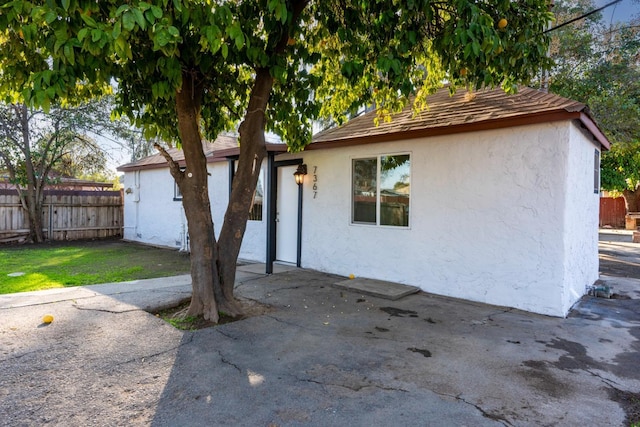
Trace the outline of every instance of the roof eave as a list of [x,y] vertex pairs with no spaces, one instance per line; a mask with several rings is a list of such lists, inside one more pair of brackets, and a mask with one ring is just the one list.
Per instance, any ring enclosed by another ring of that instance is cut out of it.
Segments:
[[442,126],[410,130],[392,133],[384,133],[332,140],[318,141],[307,146],[305,150],[336,148],[355,145],[394,141],[400,139],[410,139],[439,136],[506,128],[526,125],[577,119],[581,121],[594,137],[604,148],[609,149],[610,143],[587,114],[579,111],[568,111],[563,109],[554,111],[531,114],[524,116],[516,116],[478,122]]
[[597,141],[601,144],[602,148],[608,151],[611,147],[611,143],[608,139],[598,127],[588,114],[581,112],[579,118],[581,122],[584,126],[594,137]]
[[[214,163],[224,161],[230,158],[239,156],[241,148],[237,147],[227,149],[218,150],[207,156],[207,163]],[[133,163],[127,164],[117,167],[116,170],[120,172],[130,172],[140,170],[162,169],[167,168],[167,164],[165,160],[162,162],[140,165]],[[287,151],[287,145],[279,143],[267,143],[266,146],[267,152],[281,153]],[[178,164],[182,167],[186,166],[184,159],[178,160]]]

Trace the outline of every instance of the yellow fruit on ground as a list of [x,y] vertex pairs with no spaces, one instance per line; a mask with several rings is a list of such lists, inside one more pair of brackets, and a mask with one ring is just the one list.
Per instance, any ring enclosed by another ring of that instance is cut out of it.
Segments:
[[349,279],[354,279],[355,277],[355,275],[354,274],[350,274],[349,277]]
[[508,24],[508,23],[507,19],[503,18],[499,20],[497,25],[499,29],[504,29]]
[[43,317],[42,319],[43,323],[48,324],[52,323],[54,319],[52,315],[48,314],[44,316]]

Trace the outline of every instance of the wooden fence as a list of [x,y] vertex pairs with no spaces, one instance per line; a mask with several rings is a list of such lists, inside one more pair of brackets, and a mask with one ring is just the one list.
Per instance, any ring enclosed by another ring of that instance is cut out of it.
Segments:
[[625,228],[625,219],[626,209],[624,200],[622,197],[618,198],[601,197],[600,200],[600,208],[599,227],[610,226],[614,228]]
[[[122,236],[123,218],[123,199],[121,191],[46,190],[42,215],[45,238],[49,240],[76,240],[113,237]],[[0,243],[27,240],[29,233],[28,215],[22,207],[16,190],[6,189],[0,189]]]

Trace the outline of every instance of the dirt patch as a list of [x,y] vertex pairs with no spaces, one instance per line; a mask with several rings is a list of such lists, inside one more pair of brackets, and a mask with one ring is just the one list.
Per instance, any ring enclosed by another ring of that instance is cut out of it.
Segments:
[[234,322],[261,315],[274,311],[275,309],[272,307],[250,299],[239,299],[239,301],[244,313],[242,316],[234,317],[221,313],[218,324],[205,319],[201,316],[185,316],[190,303],[189,299],[177,306],[152,313],[161,318],[176,328],[182,330],[198,330]]
[[636,426],[640,425],[640,393],[635,393],[621,390],[614,388],[610,388],[609,391],[610,398],[621,405],[626,414],[626,425],[632,426]]

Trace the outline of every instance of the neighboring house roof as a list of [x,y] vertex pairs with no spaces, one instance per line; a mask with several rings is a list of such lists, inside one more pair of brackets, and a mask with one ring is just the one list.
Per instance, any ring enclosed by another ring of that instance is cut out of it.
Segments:
[[[56,181],[45,184],[45,189],[50,190],[70,190],[93,191],[105,191],[113,188],[113,183],[109,183],[65,177],[56,177],[55,175],[50,178]],[[15,190],[16,186],[10,182],[8,176],[0,176],[0,189],[8,189]]]
[[[123,165],[118,167],[117,170],[122,171],[127,171],[141,169],[163,168],[167,166],[167,160],[159,153],[157,153],[134,162]],[[233,149],[238,147],[237,138],[227,135],[219,135],[213,143],[209,142],[203,142],[203,151],[208,159],[212,158],[216,150],[222,150]],[[182,149],[176,148],[168,148],[167,151],[175,161],[181,164],[184,164],[184,153]]]
[[[228,135],[219,135],[214,142],[203,142],[203,150],[208,162],[220,161],[239,155],[239,144],[236,136]],[[135,162],[130,163],[117,167],[118,171],[126,172],[136,170],[147,169],[164,168],[168,166],[165,158],[159,153],[143,158]],[[179,164],[184,165],[184,153],[182,149],[176,148],[170,148],[166,150]],[[287,150],[286,145],[281,143],[267,143],[267,149],[271,152],[283,152]]]
[[315,135],[311,145],[305,149],[317,149],[421,137],[442,135],[501,128],[563,120],[578,120],[593,136],[595,140],[608,150],[610,143],[594,122],[585,104],[541,91],[521,86],[517,94],[508,95],[501,89],[482,90],[471,94],[465,90],[459,90],[451,97],[448,88],[444,88],[427,97],[428,108],[415,115],[410,104],[402,111],[391,116],[391,122],[382,122],[376,127],[373,121],[378,113],[374,110],[350,120],[342,126],[325,130]]

